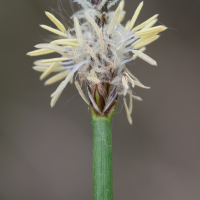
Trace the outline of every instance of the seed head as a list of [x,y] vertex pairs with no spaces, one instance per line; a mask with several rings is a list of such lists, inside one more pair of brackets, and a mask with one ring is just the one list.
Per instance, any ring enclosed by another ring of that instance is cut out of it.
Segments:
[[[133,61],[138,57],[152,65],[157,65],[155,60],[143,53],[146,49],[146,46],[158,39],[160,37],[159,33],[167,29],[165,26],[154,26],[157,21],[158,15],[155,15],[139,25],[135,26],[138,17],[143,6],[143,2],[140,3],[131,19],[124,26],[122,22],[125,16],[124,5],[124,1],[122,0],[114,12],[110,9],[118,0],[107,3],[107,0],[91,0],[91,3],[87,0],[73,0],[83,7],[70,18],[73,20],[73,27],[66,27],[53,15],[48,12],[45,12],[48,18],[53,22],[56,27],[54,28],[45,25],[41,25],[41,27],[57,35],[58,39],[48,43],[39,44],[35,46],[38,50],[27,53],[31,56],[37,56],[56,52],[60,54],[60,57],[38,60],[33,68],[37,71],[43,72],[40,78],[42,80],[52,73],[58,73],[45,82],[45,85],[49,85],[59,81],[63,80],[55,91],[51,94],[51,108],[55,105],[61,94],[69,82],[73,82],[74,77],[76,79],[75,84],[80,95],[86,103],[91,105],[97,114],[106,116],[117,101],[119,96],[123,96],[124,103],[129,123],[132,123],[131,115],[132,111],[132,98],[141,101],[141,98],[132,94],[132,89],[136,86],[148,89],[149,87],[144,86],[126,67],[126,63]],[[130,96],[130,103],[128,108],[126,101],[126,95]],[[86,87],[87,91],[86,96],[81,88]]]

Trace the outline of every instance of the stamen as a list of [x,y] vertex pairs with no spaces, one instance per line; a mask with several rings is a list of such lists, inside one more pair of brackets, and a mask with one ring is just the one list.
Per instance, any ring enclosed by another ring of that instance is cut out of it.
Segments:
[[66,78],[66,77],[70,72],[72,70],[66,70],[62,72],[57,74],[50,78],[45,82],[45,85],[49,85],[57,82],[58,81],[62,80],[62,79]]
[[42,48],[46,49],[50,49],[57,52],[62,52],[63,53],[67,50],[64,48],[56,45],[45,43],[43,44],[41,44],[35,45],[35,48],[39,48],[44,49]]
[[[133,79],[135,85],[139,86],[139,87],[145,88],[145,89],[150,89],[150,87],[144,86],[127,68],[124,69],[126,70],[125,74],[126,74],[127,76],[129,76],[129,77],[131,76]],[[126,73],[127,72],[127,73]],[[130,75],[130,76],[129,76]]]
[[45,13],[50,20],[63,32],[66,31],[66,30],[62,23],[54,16],[50,13],[49,12],[45,12]]
[[56,61],[55,63],[51,63],[53,64],[40,76],[40,80],[43,80],[45,78],[57,67],[58,63]]
[[[138,96],[132,95],[131,93],[132,98],[133,98],[139,101],[142,101],[142,98]],[[130,95],[130,92],[129,93]]]
[[120,14],[118,21],[120,23],[124,20],[125,16],[125,14]]
[[141,82],[129,71],[126,67],[125,70],[133,79],[139,81],[137,82]]
[[70,84],[73,84],[73,76],[70,81]]
[[[50,63],[42,63],[43,60],[36,60],[34,63],[34,65],[43,66],[48,66],[48,67],[52,64]],[[61,64],[61,63],[62,62],[58,63]]]
[[129,94],[130,94],[129,97],[130,95],[129,106],[129,113],[131,116],[133,108],[132,94],[132,89]]
[[108,35],[111,34],[111,33],[113,30],[118,20],[120,12],[120,7],[118,7],[114,14],[114,15],[108,27],[107,33]]
[[132,29],[138,17],[143,6],[143,1],[142,1],[137,8],[134,14],[130,23],[130,29]]
[[144,30],[150,28],[154,26],[158,20],[159,19],[156,19],[152,21],[144,27],[141,29]]
[[136,49],[139,49],[150,44],[155,41],[161,36],[159,35],[158,35],[144,39],[140,40],[140,42],[139,43],[135,45],[133,43],[133,47]]
[[[53,106],[54,107],[58,99],[62,93],[61,91],[60,93],[59,93],[53,97],[52,97],[50,105],[52,109]],[[65,83],[60,83],[63,84]]]
[[[35,71],[42,72],[46,71],[48,68],[49,67],[41,66],[34,66],[33,68]],[[56,67],[55,70],[54,68],[52,72],[59,72],[64,70],[66,69],[62,66],[60,67]]]
[[55,51],[48,49],[38,49],[40,50],[35,50],[27,53],[27,55],[32,56],[38,56],[52,53]]
[[133,89],[135,86],[134,80],[128,75],[129,74],[125,72],[126,75],[128,80],[132,85]]
[[118,6],[120,9],[120,11],[123,11],[125,4],[124,0],[122,0],[119,4],[119,6]]
[[102,51],[103,53],[105,51],[104,44],[103,34],[102,31],[102,26],[99,30],[99,37],[101,45]]
[[54,97],[62,93],[62,92],[66,86],[73,76],[74,74],[70,72],[67,77],[66,77],[64,81],[62,81],[60,85],[58,87],[55,92],[51,94],[51,97]]
[[122,84],[125,90],[124,91],[124,96],[126,96],[128,88],[130,88],[128,86],[128,82],[126,77],[124,76],[122,76]]
[[[146,49],[146,47],[142,47],[144,48],[139,49],[139,51],[144,52]],[[133,56],[133,60],[135,60],[138,56],[136,54]]]
[[83,43],[90,54],[91,56],[92,57],[93,57],[94,59],[95,55],[91,48],[83,41]]
[[127,118],[130,124],[132,124],[132,119],[130,115],[128,107],[126,102],[126,98],[123,98],[126,112],[127,116]]
[[96,23],[88,13],[85,13],[85,15],[87,19],[91,24],[95,30],[98,36],[99,36],[99,28],[97,24]]
[[150,57],[143,53],[137,50],[133,50],[134,55],[135,54],[142,59],[152,65],[153,65],[157,66],[157,62]]
[[130,20],[128,21],[127,22],[125,26],[125,30],[129,30],[130,28],[131,21]]
[[152,33],[157,32],[161,32],[167,29],[165,26],[157,26],[155,27],[146,29],[139,31],[135,33],[137,36],[140,36]]
[[141,24],[132,29],[134,32],[135,32],[139,30],[145,26],[158,17],[158,14],[157,14],[153,16]]
[[79,45],[77,43],[63,40],[54,40],[56,41],[52,41],[50,44],[64,45],[65,46],[78,47]]
[[41,61],[43,63],[49,63],[61,61],[65,61],[69,60],[69,58],[63,57],[59,58],[46,59]]
[[135,85],[142,88],[146,89],[150,89],[150,87],[144,85],[140,82],[134,80]]
[[79,93],[82,98],[86,103],[87,104],[89,105],[89,103],[84,93],[83,94],[83,90],[82,90],[80,85],[79,85],[78,81],[75,81],[75,85]]
[[87,77],[87,81],[88,80],[96,84],[99,84],[100,82],[101,81],[97,78],[93,77]]
[[61,42],[65,42],[78,43],[78,40],[76,39],[58,39],[60,40],[55,40],[50,43],[54,44],[54,42],[60,41]]
[[42,28],[54,33],[61,36],[66,37],[68,36],[64,33],[58,30],[48,26],[44,25],[40,25]]
[[77,18],[75,16],[74,19],[74,24],[75,30],[79,45],[81,45],[82,47],[83,43],[83,38],[81,28],[79,24],[79,22]]

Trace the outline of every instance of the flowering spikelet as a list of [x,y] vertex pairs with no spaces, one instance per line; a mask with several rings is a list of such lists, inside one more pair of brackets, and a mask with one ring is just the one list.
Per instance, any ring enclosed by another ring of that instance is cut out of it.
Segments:
[[[58,87],[52,94],[51,106],[53,107],[69,82],[73,83],[73,78],[76,79],[75,84],[80,95],[87,104],[90,103],[96,113],[100,115],[106,116],[117,101],[119,95],[122,95],[128,119],[131,124],[132,122],[131,116],[132,110],[132,99],[141,100],[141,98],[132,94],[132,89],[136,86],[148,89],[149,87],[144,86],[126,67],[125,64],[134,60],[138,57],[152,65],[157,65],[155,60],[143,53],[146,49],[145,47],[156,40],[160,37],[159,33],[167,29],[164,25],[154,26],[157,21],[158,15],[155,15],[144,22],[136,26],[138,16],[143,6],[143,1],[139,4],[131,20],[125,25],[121,23],[125,15],[124,6],[124,1],[122,0],[115,11],[108,10],[119,0],[107,2],[107,0],[91,0],[91,3],[87,0],[73,0],[81,5],[81,9],[70,18],[73,20],[73,27],[66,27],[53,15],[48,12],[45,12],[48,18],[54,23],[55,27],[53,28],[42,24],[41,27],[57,35],[58,39],[48,43],[39,44],[35,46],[38,50],[27,53],[31,56],[36,56],[48,54],[56,52],[60,54],[60,57],[40,60],[36,61],[33,68],[37,71],[43,72],[40,78],[42,80],[52,73],[54,72],[58,73],[46,81],[44,85],[48,85],[58,81],[63,80]],[[126,95],[130,95],[129,108],[126,102]],[[82,89],[85,85],[87,93],[86,96]]]

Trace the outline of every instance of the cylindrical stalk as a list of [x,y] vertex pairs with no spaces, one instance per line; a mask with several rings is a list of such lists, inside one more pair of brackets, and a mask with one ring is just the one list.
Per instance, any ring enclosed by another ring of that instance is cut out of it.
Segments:
[[104,117],[93,117],[92,121],[93,133],[93,178],[94,196],[94,200],[113,200],[113,174],[112,165],[112,137],[111,132],[110,121],[108,118]]

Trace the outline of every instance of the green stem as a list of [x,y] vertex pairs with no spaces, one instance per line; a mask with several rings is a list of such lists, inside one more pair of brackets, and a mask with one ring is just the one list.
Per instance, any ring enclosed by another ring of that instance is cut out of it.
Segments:
[[93,178],[94,196],[94,200],[113,200],[113,180],[112,161],[112,139],[110,123],[110,119],[100,116],[96,116],[92,115],[93,138]]

